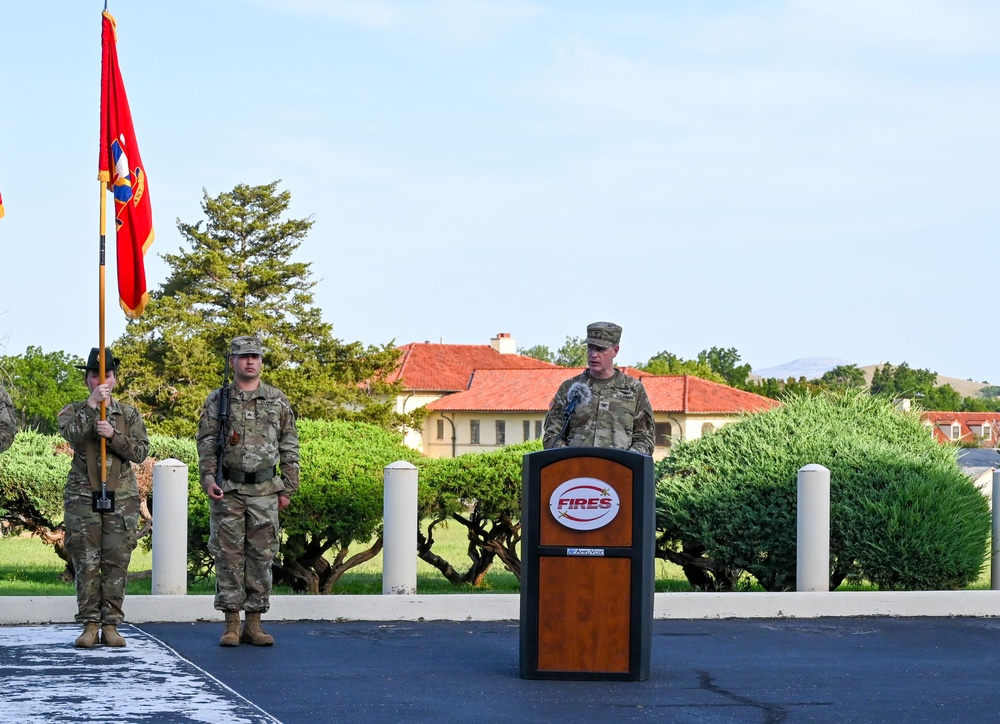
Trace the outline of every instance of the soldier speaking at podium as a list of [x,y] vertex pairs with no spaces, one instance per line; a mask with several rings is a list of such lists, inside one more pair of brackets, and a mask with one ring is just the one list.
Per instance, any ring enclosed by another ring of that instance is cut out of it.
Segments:
[[654,440],[654,425],[652,408],[642,382],[626,375],[614,367],[614,359],[618,353],[622,327],[609,322],[595,322],[587,326],[587,369],[579,375],[564,381],[551,402],[545,421],[543,444],[545,449],[564,447],[594,447],[624,449],[647,455],[652,455]]

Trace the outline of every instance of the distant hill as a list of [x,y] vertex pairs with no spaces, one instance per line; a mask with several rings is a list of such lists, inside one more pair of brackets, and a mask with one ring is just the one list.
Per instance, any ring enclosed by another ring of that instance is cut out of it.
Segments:
[[[848,360],[833,358],[817,358],[813,357],[797,359],[787,363],[773,367],[753,370],[753,374],[761,378],[774,378],[785,380],[790,377],[796,380],[803,376],[808,380],[817,379],[827,372],[838,366],[853,364]],[[869,383],[871,379],[870,373],[868,379]]]

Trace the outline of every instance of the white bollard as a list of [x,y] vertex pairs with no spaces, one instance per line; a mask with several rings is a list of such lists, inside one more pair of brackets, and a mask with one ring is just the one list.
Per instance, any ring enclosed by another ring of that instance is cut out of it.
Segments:
[[829,544],[830,536],[830,471],[822,465],[812,464],[803,467],[798,471],[797,484],[797,556],[796,591],[828,592],[830,576]]
[[384,467],[384,517],[382,594],[415,595],[417,587],[417,539],[418,469],[407,461],[398,461]]
[[175,458],[156,462],[153,468],[153,512],[152,563],[152,595],[187,595],[187,532],[188,466]]
[[991,561],[991,590],[1000,590],[1000,517],[998,513],[996,501],[1000,498],[1000,470],[994,470],[992,476],[992,498],[991,502],[992,518],[992,537],[991,546],[992,550]]

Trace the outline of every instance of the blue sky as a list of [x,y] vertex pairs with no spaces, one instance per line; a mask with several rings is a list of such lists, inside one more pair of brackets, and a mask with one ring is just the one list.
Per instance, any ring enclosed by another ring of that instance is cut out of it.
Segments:
[[[176,220],[201,220],[201,196],[280,179],[292,195],[291,215],[316,221],[297,258],[312,263],[316,302],[339,338],[373,343],[423,341],[486,343],[498,332],[510,332],[521,346],[560,344],[600,318],[625,327],[619,363],[641,362],[662,349],[688,358],[711,346],[735,347],[757,369],[808,356],[844,358],[860,365],[904,361],[951,376],[1000,383],[1000,358],[995,340],[997,191],[1000,182],[999,5],[958,0],[840,0],[836,2],[624,2],[517,0],[215,0],[211,2],[110,0],[119,29],[119,54],[150,189],[157,236],[146,263],[153,289],[167,276],[160,254],[178,251]],[[12,355],[32,345],[84,355],[97,342],[97,165],[101,2],[61,1],[8,4],[0,28],[0,188],[8,215],[0,223],[4,283],[0,287],[0,344]],[[109,260],[108,339],[119,336],[126,324],[118,304]]]

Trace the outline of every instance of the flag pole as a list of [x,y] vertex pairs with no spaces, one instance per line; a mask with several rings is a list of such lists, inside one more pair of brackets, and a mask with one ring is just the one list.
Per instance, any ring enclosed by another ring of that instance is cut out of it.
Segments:
[[[104,384],[106,373],[105,344],[105,297],[106,275],[105,255],[106,245],[106,192],[107,184],[101,179],[100,183],[100,222],[99,226],[100,236],[99,267],[99,384]],[[107,485],[106,448],[107,439],[102,436],[100,440],[100,463],[102,490],[102,499]],[[106,420],[106,401],[102,400],[100,407],[100,420]]]

